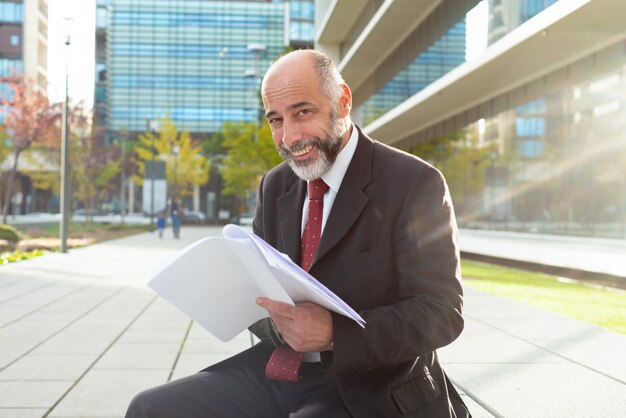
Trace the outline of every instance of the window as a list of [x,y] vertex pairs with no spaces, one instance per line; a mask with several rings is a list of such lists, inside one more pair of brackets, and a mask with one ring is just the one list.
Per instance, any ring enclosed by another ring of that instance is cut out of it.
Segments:
[[23,22],[23,4],[19,3],[7,2],[9,3],[0,2],[0,22],[18,23]]
[[20,42],[20,38],[19,35],[11,35],[10,40],[10,45],[15,47],[19,46]]

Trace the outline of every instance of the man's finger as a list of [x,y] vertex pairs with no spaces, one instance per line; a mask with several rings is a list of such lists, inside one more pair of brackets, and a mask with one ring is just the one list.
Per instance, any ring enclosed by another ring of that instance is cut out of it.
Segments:
[[293,317],[295,307],[285,303],[273,300],[264,297],[260,297],[256,299],[256,303],[260,306],[269,311],[275,314],[289,317]]

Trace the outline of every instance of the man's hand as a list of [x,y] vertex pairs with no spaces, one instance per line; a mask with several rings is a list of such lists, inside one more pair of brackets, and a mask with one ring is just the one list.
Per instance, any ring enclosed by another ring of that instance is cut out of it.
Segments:
[[266,309],[281,335],[287,344],[296,351],[301,352],[312,352],[332,350],[332,344],[333,333],[332,318],[329,311],[311,302],[298,303],[294,306],[262,297],[258,297],[256,301],[258,305]]

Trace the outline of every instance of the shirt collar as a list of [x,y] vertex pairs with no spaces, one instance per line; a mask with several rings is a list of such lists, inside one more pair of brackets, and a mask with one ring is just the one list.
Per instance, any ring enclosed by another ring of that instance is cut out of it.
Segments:
[[335,193],[337,193],[357,147],[358,139],[358,131],[355,125],[351,122],[352,132],[348,141],[343,149],[341,150],[332,166],[321,178]]

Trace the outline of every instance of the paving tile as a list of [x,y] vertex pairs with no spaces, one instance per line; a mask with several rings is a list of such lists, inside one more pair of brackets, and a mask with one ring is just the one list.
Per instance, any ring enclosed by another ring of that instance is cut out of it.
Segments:
[[503,319],[499,319],[491,318],[482,320],[485,324],[492,325],[496,328],[515,335],[520,338],[525,339],[569,339],[594,340],[598,339],[609,340],[622,341],[626,340],[626,336],[617,333],[611,332],[599,327],[589,324],[563,317],[558,317],[554,318],[546,318],[538,319],[534,318],[522,319],[509,318]]
[[186,327],[176,327],[168,329],[156,329],[152,330],[138,329],[131,328],[125,332],[119,339],[119,343],[141,342],[146,343],[150,342],[157,343],[163,342],[182,341],[187,331]]
[[0,342],[8,341],[15,342],[38,343],[43,341],[62,329],[67,324],[64,322],[46,322],[48,323],[34,322],[18,321],[0,329]]
[[150,307],[149,310],[151,312],[178,312],[178,309],[168,302],[163,299],[159,298],[158,297]]
[[464,321],[464,328],[461,335],[464,336],[488,336],[496,334],[503,334],[503,332],[497,330],[492,326],[488,325],[484,323],[480,320],[473,319],[465,316]]
[[191,328],[188,337],[190,339],[217,339],[213,336],[207,331],[199,325],[196,323],[194,323]]
[[106,287],[95,287],[91,286],[89,287],[69,295],[44,308],[43,311],[56,312],[85,312],[97,306],[113,294],[117,290]]
[[250,342],[251,336],[253,336],[250,332],[246,330],[242,332],[231,340],[227,342],[223,342],[211,334],[202,327],[198,323],[194,322],[191,327],[188,337],[188,339],[196,340],[199,339],[207,339],[212,340],[218,342],[218,341],[222,344],[238,344],[238,341],[247,341],[248,345]]
[[167,370],[139,370],[135,369],[117,370],[94,369],[90,371],[50,414],[49,417],[59,418],[64,417],[119,417],[123,416],[132,398],[141,391],[165,382],[169,373]]
[[529,340],[533,343],[550,351],[556,352],[568,359],[574,361],[599,372],[605,374],[626,383],[626,360],[624,359],[626,351],[626,337],[622,339],[574,340],[563,339],[557,340],[553,339],[547,340]]
[[135,316],[134,314],[123,316],[119,315],[111,316],[107,316],[106,313],[92,312],[82,316],[71,325],[75,327],[86,330],[108,328],[112,330],[116,330],[117,333],[120,333],[131,324]]
[[26,325],[32,323],[50,324],[55,322],[60,323],[67,324],[75,320],[79,315],[75,313],[71,312],[43,312],[40,310],[35,310],[20,320],[20,324]]
[[461,393],[461,397],[465,403],[471,414],[473,418],[492,418],[495,416],[489,412],[480,405],[473,399],[467,395]]
[[[17,277],[17,280],[11,280],[11,284],[3,280],[0,295],[0,304],[10,301],[15,301],[25,296],[43,289],[47,287],[54,286],[55,283],[39,278],[25,276],[27,277]],[[3,274],[10,275],[12,272],[5,272],[4,270],[6,266],[3,266]]]
[[183,327],[187,328],[189,326],[190,318],[181,312],[177,311],[178,312],[146,312],[139,318],[135,321],[132,327],[134,329],[142,329],[146,330],[153,329],[164,329],[176,327]]
[[236,353],[221,353],[216,354],[212,353],[206,354],[182,354],[176,365],[176,367],[172,376],[172,380],[184,377],[198,372],[214,364],[224,360]]
[[250,339],[236,339],[229,342],[223,342],[215,338],[210,339],[186,339],[183,351],[184,354],[195,354],[214,353],[218,354],[225,353],[237,353],[245,350],[251,347]]
[[9,364],[33,348],[36,344],[25,342],[16,342],[0,340],[0,371]]
[[95,365],[94,368],[125,368],[148,369],[165,369],[170,370],[173,366],[181,346],[181,342],[172,342],[168,343],[117,343],[110,348]]
[[494,319],[520,319],[524,320],[529,319],[550,319],[559,318],[556,314],[533,307],[502,298],[479,291],[466,286],[464,289],[465,294],[463,310],[464,316],[469,318],[481,320]]
[[565,363],[566,360],[534,345],[516,338],[503,334],[498,334],[487,336],[474,336],[462,334],[457,340],[450,345],[438,350],[439,355],[445,364],[458,363],[498,363],[502,364],[509,363],[521,364],[530,363]]
[[33,306],[41,306],[52,303],[56,300],[69,296],[84,285],[78,285],[59,283],[48,279],[46,284],[42,284],[38,289],[34,289],[10,300],[11,302],[18,303],[22,305]]
[[97,355],[37,355],[29,354],[19,360],[0,372],[0,381],[12,380],[31,381],[42,381],[53,380],[60,381],[64,380],[75,381],[81,376],[96,359]]
[[0,381],[0,408],[50,408],[69,388],[74,383],[70,381]]
[[12,322],[28,314],[37,308],[37,307],[18,305],[20,306],[8,306],[4,304],[0,306],[0,329]]
[[626,417],[626,385],[613,380],[580,366],[566,363],[540,364],[527,363],[521,367],[517,364],[482,364],[445,364],[444,367],[452,380],[471,390],[473,396],[477,396],[485,404],[503,416],[536,418],[551,417]]
[[100,354],[112,343],[119,333],[119,330],[107,328],[86,328],[70,327],[51,338],[36,348],[32,353],[39,355],[53,355],[57,354],[61,355],[78,354]]
[[38,409],[26,408],[0,408],[0,417],[5,418],[41,418],[47,412],[47,408]]

